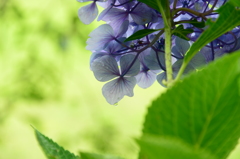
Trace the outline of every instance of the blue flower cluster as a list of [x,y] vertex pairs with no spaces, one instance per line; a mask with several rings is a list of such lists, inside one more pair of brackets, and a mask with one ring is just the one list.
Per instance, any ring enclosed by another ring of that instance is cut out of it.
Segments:
[[[165,38],[163,29],[164,25],[162,17],[159,12],[136,0],[77,0],[80,2],[92,1],[93,2],[79,9],[78,14],[81,21],[86,24],[89,24],[98,17],[98,20],[102,20],[107,23],[100,26],[90,33],[86,48],[92,52],[90,63],[91,68],[97,80],[104,82],[108,82],[102,87],[102,92],[107,101],[111,104],[115,104],[121,100],[124,96],[133,96],[133,90],[136,84],[143,88],[147,88],[153,84],[156,79],[163,86],[163,79],[166,79],[166,69],[164,55],[164,48]],[[206,28],[206,26],[200,27],[191,23],[194,22],[204,24],[210,17],[213,21],[219,16],[215,10],[226,3],[226,0],[169,0],[171,8],[171,12],[175,13],[173,16],[173,29],[181,25],[186,29],[193,30],[185,38],[181,38],[175,35],[172,36],[172,60],[173,76],[175,77],[183,61],[184,55],[192,44]],[[194,70],[198,67],[205,64],[226,53],[230,53],[240,48],[240,27],[237,27],[211,42],[198,52],[188,65],[184,73]],[[144,29],[158,29],[158,31],[147,35],[139,39],[125,42],[125,39],[138,31]],[[105,8],[99,15],[98,12],[97,4]]]

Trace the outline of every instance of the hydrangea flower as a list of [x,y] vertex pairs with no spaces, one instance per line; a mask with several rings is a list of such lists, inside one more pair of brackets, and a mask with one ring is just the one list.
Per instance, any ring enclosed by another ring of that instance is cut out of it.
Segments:
[[119,65],[118,63],[114,57],[107,55],[98,58],[92,62],[91,67],[91,68],[94,73],[96,79],[102,82],[104,82],[109,81],[102,87],[102,92],[107,101],[111,104],[115,104],[119,102],[125,95],[128,96],[132,97],[133,95],[133,89],[137,82],[135,77],[134,76],[138,74],[140,70],[140,64],[139,62],[134,55],[130,54],[126,55],[125,55],[120,58]]
[[98,14],[98,9],[96,3],[97,2],[104,2],[107,0],[76,0],[79,2],[84,2],[93,1],[93,3],[87,5],[79,9],[78,12],[79,19],[85,24],[89,24],[93,22],[96,18]]
[[[133,90],[136,84],[143,88],[148,88],[157,80],[160,84],[164,86],[163,80],[166,79],[165,52],[165,38],[164,31],[161,31],[164,27],[162,16],[159,12],[136,0],[77,0],[80,2],[92,1],[93,2],[79,9],[79,17],[82,22],[89,25],[98,15],[97,2],[104,8],[103,12],[99,15],[98,20],[102,20],[107,23],[100,26],[90,33],[86,48],[92,52],[90,63],[91,68],[97,80],[104,82],[108,82],[102,87],[102,92],[107,101],[111,104],[117,103],[125,96],[133,96]],[[189,22],[193,21],[205,24],[208,18],[214,20],[218,18],[218,13],[214,11],[226,3],[228,0],[169,0],[171,9],[177,11],[173,17],[172,28],[176,28],[182,24],[183,29],[191,29],[192,31],[185,38],[172,35],[172,46],[171,50],[172,56],[172,60],[173,78],[177,75],[187,51],[190,47],[208,26],[199,27]],[[240,26],[237,27],[214,40],[202,48],[190,61],[184,73],[196,70],[199,67],[208,63],[223,55],[234,51],[240,49]],[[158,29],[158,31],[137,39],[126,42],[124,40],[138,31],[145,29]],[[159,36],[155,36],[159,33],[163,33]]]
[[89,50],[93,51],[93,50],[97,51],[98,50],[105,49],[110,42],[114,41],[118,41],[118,37],[119,38],[127,31],[128,27],[128,21],[125,21],[121,26],[118,31],[114,31],[112,27],[108,24],[104,24],[100,26],[89,34],[90,38],[87,40],[87,44],[88,44],[86,48]]

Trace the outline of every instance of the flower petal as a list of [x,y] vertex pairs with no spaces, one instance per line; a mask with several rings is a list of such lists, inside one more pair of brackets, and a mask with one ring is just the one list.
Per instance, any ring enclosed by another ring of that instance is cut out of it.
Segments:
[[86,2],[91,1],[93,0],[76,0],[79,2]]
[[85,24],[89,24],[94,21],[95,17],[96,18],[98,14],[98,9],[95,2],[90,4],[89,4],[83,7],[78,10],[78,15],[81,21]]
[[90,64],[96,59],[105,55],[110,55],[108,53],[103,51],[98,51],[100,52],[93,52],[90,58]]
[[156,74],[149,70],[147,71],[141,71],[136,77],[138,86],[140,86],[140,87],[145,89],[146,88],[150,87],[154,82],[156,79],[157,74],[156,76]]
[[177,37],[176,36],[175,42],[177,49],[180,53],[184,56],[187,51],[188,50],[190,46],[189,42],[181,38]]
[[[172,67],[173,67],[173,77],[175,78],[177,75],[180,69],[183,62],[183,59],[180,59],[178,60],[174,63]],[[193,71],[197,70],[189,63],[186,67],[183,73],[183,75],[185,75],[192,71]]]
[[180,53],[176,46],[173,46],[171,50],[171,51],[175,58],[176,57],[177,59],[181,59],[185,57],[184,56],[181,52]]
[[156,76],[158,77],[156,78],[160,85],[164,87],[167,87],[163,84],[163,80],[166,80],[167,78],[166,72],[165,71],[163,72]]
[[136,81],[135,77],[121,77],[116,79],[115,79],[105,84],[102,89],[102,92],[108,103],[113,104],[115,104],[119,102],[125,95],[131,97],[134,95],[133,90],[134,86],[136,85]]
[[140,63],[138,59],[135,60],[134,64],[132,64],[134,60],[136,57],[135,55],[129,54],[128,55],[122,56],[120,60],[121,74],[124,74],[126,76],[134,76],[138,74],[140,70]]
[[118,67],[116,60],[112,56],[106,55],[101,57],[100,57],[94,60],[91,65],[91,68],[94,73],[95,78],[99,81],[103,82],[108,81],[114,78],[119,76],[120,75]]
[[97,28],[91,32],[89,36],[91,37],[87,40],[87,45],[86,49],[91,50],[100,50],[105,48],[107,43],[108,43],[113,40],[114,33],[112,27],[110,25],[106,24],[102,25]]
[[142,3],[140,3],[130,14],[134,22],[135,22],[140,25],[143,25],[149,22],[153,19],[154,16],[157,17],[154,13],[152,9],[147,6],[146,4]]
[[201,52],[198,52],[191,60],[189,63],[191,65],[196,69],[201,66],[207,63],[205,58]]
[[127,31],[129,26],[129,21],[127,20],[125,20],[122,24],[118,30],[115,30],[116,34],[116,37],[120,37],[124,35]]
[[[112,8],[108,10],[107,10],[99,15],[101,16],[99,17],[102,17],[101,21],[102,20],[109,23],[114,29],[116,32],[125,20],[128,20],[128,12],[125,11],[121,9],[116,8]],[[107,11],[107,15],[106,13]]]
[[157,53],[153,50],[152,49],[149,55],[148,55],[144,58],[144,62],[149,69],[154,70],[161,70],[165,69],[165,60],[164,53],[160,52],[158,52],[158,56],[160,64],[159,66],[158,60],[156,54]]

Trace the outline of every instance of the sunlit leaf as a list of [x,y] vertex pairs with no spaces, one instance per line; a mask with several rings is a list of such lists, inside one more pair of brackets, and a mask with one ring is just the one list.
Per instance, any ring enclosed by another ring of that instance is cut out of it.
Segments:
[[210,64],[201,70],[191,74],[182,81],[177,83],[154,101],[148,111],[144,125],[143,133],[158,135],[162,137],[166,136],[180,139],[184,142],[191,145],[196,151],[200,149],[208,151],[219,159],[225,159],[236,145],[240,136],[240,90],[239,86],[240,78],[240,52],[237,52],[230,55],[226,55],[217,61]]
[[142,158],[147,157],[145,158],[154,159],[160,159],[158,158],[165,159],[217,159],[206,151],[198,150],[200,151],[195,151],[194,148],[187,144],[175,138],[169,138],[156,136],[152,136],[146,135],[148,136],[143,136],[140,140],[136,140],[140,146],[143,155]]
[[38,141],[44,152],[48,159],[81,159],[77,156],[76,156],[72,153],[68,151],[63,149],[63,148],[53,141],[47,137],[45,136],[35,129],[35,133]]
[[108,155],[103,155],[91,153],[81,152],[80,154],[82,159],[124,159],[116,156]]
[[238,0],[230,0],[229,2],[233,3],[234,5],[240,7],[240,1]]

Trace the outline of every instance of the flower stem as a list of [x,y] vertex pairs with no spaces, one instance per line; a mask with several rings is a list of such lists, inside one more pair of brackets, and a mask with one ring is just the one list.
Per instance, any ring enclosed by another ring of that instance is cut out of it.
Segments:
[[156,1],[158,2],[158,6],[162,15],[164,22],[165,40],[165,62],[166,68],[167,80],[166,84],[168,88],[169,87],[172,85],[173,81],[172,60],[171,62],[171,25],[172,21],[170,9],[169,2],[168,0],[166,1],[160,1],[162,2]]
[[172,68],[171,53],[171,28],[167,27],[169,28],[165,28],[165,61],[167,76],[167,86],[170,86],[173,80],[173,76],[172,78],[173,73]]

